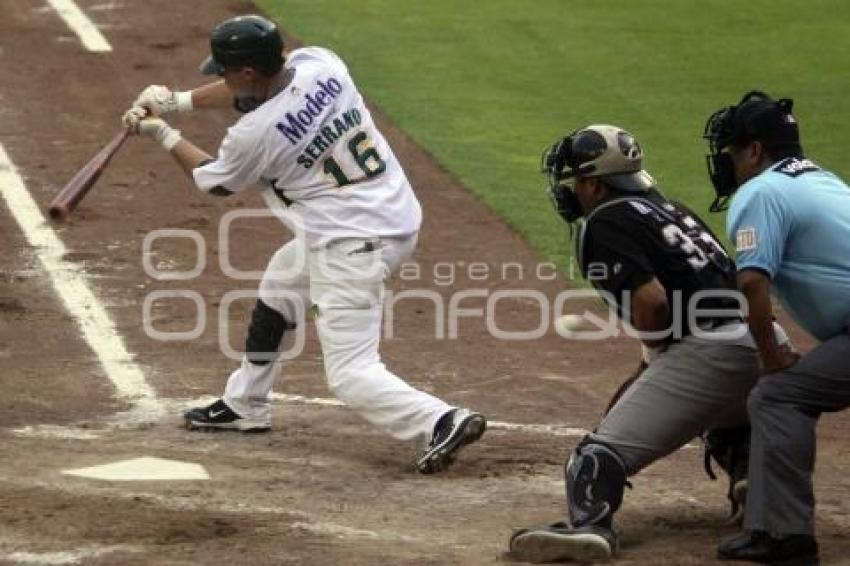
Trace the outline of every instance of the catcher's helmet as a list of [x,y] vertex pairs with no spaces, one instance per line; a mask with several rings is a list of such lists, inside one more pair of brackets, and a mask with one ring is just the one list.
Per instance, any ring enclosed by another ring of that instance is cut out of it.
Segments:
[[597,124],[580,129],[559,140],[543,153],[542,171],[549,176],[549,191],[558,212],[568,222],[573,222],[584,214],[571,187],[571,180],[577,177],[598,177],[613,189],[629,193],[647,193],[655,184],[654,180],[642,167],[643,151],[636,139],[628,132],[616,126]]
[[802,156],[798,124],[792,113],[793,99],[775,100],[762,91],[750,91],[744,95],[737,105],[724,107],[714,112],[707,121],[703,137],[709,142],[709,153],[706,159],[710,178],[716,192],[716,197],[710,207],[711,212],[719,212],[725,210],[729,199],[738,187],[731,158],[727,149],[733,147],[743,147],[753,141],[760,141],[773,160],[777,160],[793,156]]
[[200,66],[201,73],[207,75],[222,75],[227,67],[251,67],[267,75],[275,74],[283,66],[283,40],[275,23],[258,15],[236,16],[222,22],[215,27],[210,36],[211,55]]

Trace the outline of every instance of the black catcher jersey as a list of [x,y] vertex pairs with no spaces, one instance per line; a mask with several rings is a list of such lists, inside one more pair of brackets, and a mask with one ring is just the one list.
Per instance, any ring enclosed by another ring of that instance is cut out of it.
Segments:
[[[735,266],[717,239],[701,219],[680,203],[666,200],[654,190],[646,196],[631,196],[609,200],[601,204],[588,215],[577,239],[577,256],[583,275],[616,309],[621,318],[630,322],[631,293],[656,276],[666,291],[672,315],[673,337],[689,335],[689,314],[693,315],[698,325],[704,329],[731,320],[740,319],[740,302],[736,293]],[[720,314],[705,312],[711,309],[726,311]]]

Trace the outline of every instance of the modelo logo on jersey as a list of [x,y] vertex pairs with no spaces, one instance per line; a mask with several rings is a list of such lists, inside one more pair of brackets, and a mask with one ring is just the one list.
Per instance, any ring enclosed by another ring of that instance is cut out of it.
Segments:
[[288,111],[285,115],[285,121],[277,122],[276,127],[289,141],[292,145],[296,145],[303,135],[307,134],[307,128],[313,124],[314,120],[320,116],[324,108],[332,104],[333,100],[343,91],[342,86],[337,79],[331,78],[327,82],[317,81],[318,87],[314,93],[307,93],[304,97],[307,101],[303,108],[294,113]]

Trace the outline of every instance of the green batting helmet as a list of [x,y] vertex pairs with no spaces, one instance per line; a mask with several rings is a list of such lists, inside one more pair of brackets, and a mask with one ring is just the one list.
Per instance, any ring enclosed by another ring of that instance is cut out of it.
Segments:
[[236,16],[220,23],[213,29],[210,38],[211,55],[200,65],[200,73],[207,75],[222,75],[227,67],[251,67],[267,75],[271,75],[280,70],[283,64],[283,40],[275,23],[258,15]]

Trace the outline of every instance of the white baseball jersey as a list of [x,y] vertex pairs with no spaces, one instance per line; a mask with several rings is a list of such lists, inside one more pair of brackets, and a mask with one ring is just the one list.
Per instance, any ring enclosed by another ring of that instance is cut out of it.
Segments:
[[421,223],[421,209],[405,174],[385,139],[376,127],[344,64],[338,56],[325,48],[312,47],[295,50],[289,54],[286,67],[294,71],[294,78],[284,89],[242,118],[229,129],[222,143],[216,160],[194,170],[194,180],[201,190],[208,191],[217,186],[235,192],[262,183],[267,203],[281,203],[284,208],[280,216],[298,235],[300,227],[310,243],[348,237],[386,237],[410,235],[418,231]]

